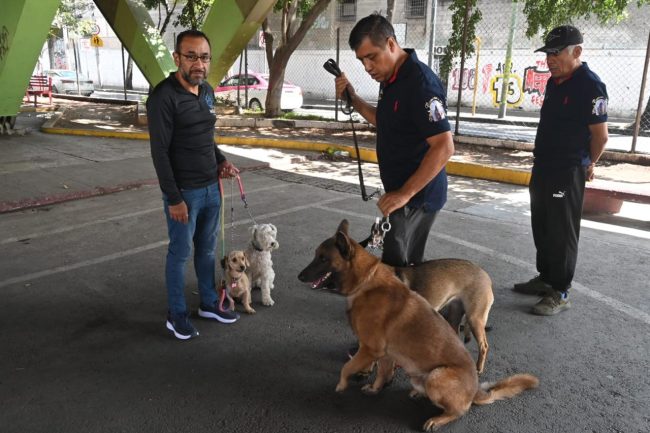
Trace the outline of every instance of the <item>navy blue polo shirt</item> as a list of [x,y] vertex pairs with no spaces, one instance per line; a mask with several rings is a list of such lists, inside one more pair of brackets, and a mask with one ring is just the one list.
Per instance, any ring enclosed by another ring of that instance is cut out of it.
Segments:
[[[389,192],[397,190],[402,187],[418,168],[430,146],[426,141],[427,138],[451,130],[446,115],[446,92],[440,80],[427,65],[419,61],[414,50],[406,49],[409,56],[401,66],[394,77],[380,85],[380,94],[376,112],[377,142],[377,153],[381,179],[385,190]],[[413,197],[407,205],[416,208],[424,207],[424,211],[431,212],[440,210],[447,200],[447,177],[444,167],[434,179]]]
[[605,85],[595,73],[588,68],[587,63],[583,63],[570,78],[559,84],[552,78],[548,80],[535,142],[534,155],[534,167],[545,170],[560,170],[581,165],[585,166],[590,164],[590,147],[591,133],[588,126],[608,121],[607,110],[608,97]]
[[179,189],[193,189],[208,186],[218,181],[218,164],[226,160],[214,142],[216,117],[214,90],[205,80],[199,87],[199,94],[195,95],[184,88],[172,72],[168,77],[156,86],[147,101],[148,124],[152,158],[161,189],[167,196],[170,205],[179,204],[183,199]]

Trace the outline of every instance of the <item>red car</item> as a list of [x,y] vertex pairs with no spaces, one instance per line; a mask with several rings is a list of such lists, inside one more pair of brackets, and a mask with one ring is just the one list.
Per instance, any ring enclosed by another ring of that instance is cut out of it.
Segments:
[[[268,89],[268,83],[269,75],[252,72],[245,74],[237,74],[223,80],[215,90],[215,96],[218,101],[230,104],[235,104],[237,97],[237,90],[239,87],[240,106],[254,110],[263,111]],[[281,109],[289,111],[297,109],[301,107],[303,103],[302,89],[285,81],[283,86],[281,100]],[[247,88],[249,98],[245,101],[246,93]]]

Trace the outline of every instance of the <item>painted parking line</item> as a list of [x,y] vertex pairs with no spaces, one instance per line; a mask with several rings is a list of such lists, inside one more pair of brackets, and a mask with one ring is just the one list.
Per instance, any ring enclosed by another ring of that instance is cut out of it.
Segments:
[[[0,288],[33,280],[94,265],[100,264],[130,256],[161,247],[167,245],[168,240],[163,240],[152,243],[127,250],[83,261],[67,265],[23,275],[0,281]],[[315,208],[322,205],[350,199],[350,195],[343,193],[340,197],[323,200],[315,204],[310,204],[297,206],[279,211],[258,215],[256,219],[263,220],[302,211],[308,209]],[[236,221],[232,224],[226,224],[224,228],[229,228],[233,226],[238,226],[254,222],[250,218]]]
[[[650,326],[650,314],[594,290],[574,281],[571,288],[578,292],[602,303],[611,308],[623,313]],[[535,265],[520,259],[481,245],[441,233],[431,232],[430,236],[474,250],[499,259],[507,263],[523,268],[530,273],[537,273]],[[341,209],[332,209],[318,204],[317,208],[327,211],[344,215],[353,216],[369,220],[374,222],[375,217]],[[480,218],[467,215],[478,220]]]

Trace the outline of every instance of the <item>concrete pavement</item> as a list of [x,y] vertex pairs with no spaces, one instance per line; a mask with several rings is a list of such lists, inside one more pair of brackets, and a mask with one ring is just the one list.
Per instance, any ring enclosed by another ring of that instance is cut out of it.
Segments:
[[[278,226],[280,247],[273,255],[276,278],[273,308],[261,306],[259,291],[252,294],[257,315],[244,317],[232,326],[192,319],[202,335],[185,343],[171,338],[164,326],[165,311],[164,266],[167,239],[159,189],[155,179],[146,140],[44,134],[38,131],[48,112],[19,117],[19,126],[33,129],[24,136],[1,137],[0,192],[2,203],[61,194],[99,192],[83,200],[51,201],[48,206],[24,207],[0,214],[0,405],[0,429],[3,433],[180,432],[215,431],[233,433],[268,432],[363,433],[420,431],[425,420],[438,412],[427,400],[410,401],[408,379],[400,372],[391,386],[374,399],[361,394],[357,381],[341,396],[333,391],[352,336],[345,314],[345,301],[338,296],[310,290],[295,277],[311,259],[316,244],[333,233],[341,218],[349,219],[354,238],[364,237],[377,213],[374,203],[359,200],[355,161],[331,162],[310,151],[223,145],[228,157],[241,167],[250,210],[257,222],[270,222]],[[540,377],[540,388],[507,401],[470,409],[467,415],[443,430],[450,433],[517,432],[545,433],[571,431],[644,433],[649,430],[650,305],[647,277],[650,237],[647,207],[633,215],[583,220],[579,261],[572,293],[573,309],[551,319],[526,313],[538,299],[512,293],[512,284],[535,275],[526,187],[451,175],[449,201],[433,226],[426,253],[426,258],[457,257],[473,260],[491,274],[496,300],[491,312],[487,369],[481,380],[493,381],[518,372],[528,372]],[[245,248],[251,219],[238,198],[236,186],[226,183],[226,226],[227,248]],[[197,306],[196,281],[189,270],[186,294],[191,309]],[[371,190],[379,183],[375,164],[364,164],[367,185]],[[530,156],[508,155],[509,166],[525,167]],[[469,161],[493,162],[484,152],[467,153]],[[102,189],[119,185],[134,186],[112,194],[101,194]],[[266,134],[287,134],[287,130],[274,129]],[[476,358],[475,342],[466,346]]]

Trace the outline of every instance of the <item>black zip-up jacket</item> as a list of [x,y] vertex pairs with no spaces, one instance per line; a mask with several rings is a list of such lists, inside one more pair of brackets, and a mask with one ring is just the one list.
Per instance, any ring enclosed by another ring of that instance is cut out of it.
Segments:
[[172,72],[169,77],[157,84],[147,101],[147,114],[152,158],[161,189],[167,197],[169,205],[175,205],[183,202],[180,189],[192,189],[204,187],[218,181],[218,164],[226,160],[214,141],[216,117],[214,110],[215,100],[213,88],[206,82],[200,85],[198,96],[184,89]]

